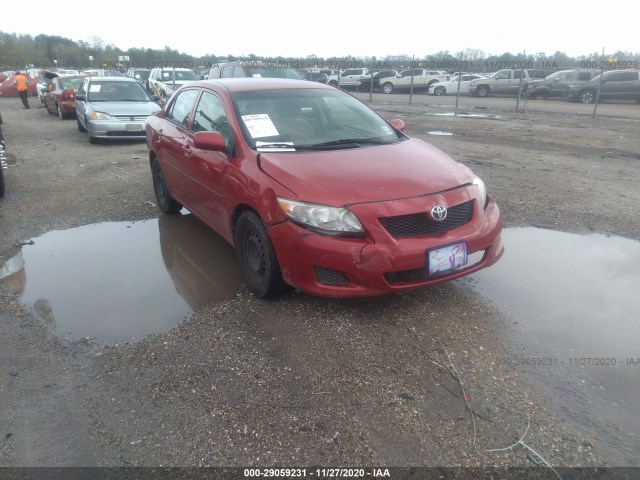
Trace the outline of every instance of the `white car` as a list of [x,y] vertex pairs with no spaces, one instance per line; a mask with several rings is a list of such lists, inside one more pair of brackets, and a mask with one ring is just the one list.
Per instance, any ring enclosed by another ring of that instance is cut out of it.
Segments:
[[169,98],[175,90],[186,83],[200,79],[193,70],[186,68],[153,68],[148,79],[148,85],[153,95],[157,95],[160,99],[165,100]]
[[444,95],[455,95],[458,91],[458,85],[460,82],[460,94],[469,94],[469,85],[472,80],[483,78],[486,78],[482,75],[464,74],[459,83],[459,77],[454,77],[449,81],[442,81],[430,85],[428,93],[439,96]]

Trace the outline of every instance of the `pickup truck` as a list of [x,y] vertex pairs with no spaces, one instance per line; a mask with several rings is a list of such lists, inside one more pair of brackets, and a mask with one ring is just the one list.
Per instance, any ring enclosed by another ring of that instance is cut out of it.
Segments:
[[499,71],[489,78],[478,79],[471,81],[469,85],[469,91],[473,96],[485,97],[492,93],[517,95],[524,90],[528,83],[535,79],[544,79],[547,73],[541,69],[504,69]]
[[409,90],[413,87],[413,91],[427,91],[432,84],[437,82],[450,80],[450,75],[444,71],[432,70],[421,68],[414,68],[402,71],[395,77],[384,78],[381,82],[381,88],[384,93],[389,94],[397,90]]
[[343,88],[357,88],[360,81],[369,75],[369,68],[351,68],[353,69],[348,69],[338,74],[329,75],[327,83],[332,86]]

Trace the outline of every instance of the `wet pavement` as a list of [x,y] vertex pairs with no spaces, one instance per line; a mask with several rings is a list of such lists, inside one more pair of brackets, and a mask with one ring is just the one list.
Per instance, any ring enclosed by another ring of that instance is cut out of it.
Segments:
[[601,448],[622,450],[630,464],[638,466],[640,457],[640,420],[636,403],[640,397],[640,324],[638,314],[640,307],[640,243],[626,238],[598,234],[580,235],[534,228],[509,228],[504,231],[505,255],[497,264],[461,281],[507,311],[518,326],[518,334],[508,339],[517,354],[505,361],[527,374],[547,395],[553,410],[564,421],[570,422],[597,440]]
[[[526,374],[545,395],[558,417],[593,438],[605,455],[608,449],[619,451],[630,465],[637,465],[640,449],[636,446],[640,428],[636,404],[640,394],[640,324],[636,318],[640,307],[640,243],[626,238],[595,234],[580,235],[533,228],[507,228],[503,233],[506,251],[502,260],[492,267],[455,282],[482,295],[505,311],[517,328],[506,340],[515,354],[503,361]],[[189,213],[138,222],[113,222],[48,233],[23,246],[20,253],[0,266],[0,279],[56,333],[73,338],[88,338],[99,344],[136,340],[168,330],[205,304],[234,298],[242,283],[233,248]]]

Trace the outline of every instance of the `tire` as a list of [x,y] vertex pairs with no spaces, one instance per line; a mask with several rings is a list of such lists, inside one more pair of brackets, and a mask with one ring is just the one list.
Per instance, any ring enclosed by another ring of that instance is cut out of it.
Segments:
[[338,82],[334,81],[330,81],[332,82],[329,82],[329,85],[333,87],[338,87]]
[[446,91],[445,87],[441,86],[436,86],[434,89],[434,95],[440,96],[445,95],[446,95]]
[[254,211],[245,211],[239,217],[235,227],[234,240],[236,252],[243,278],[250,291],[260,298],[272,298],[282,294],[286,287],[269,236],[262,220]]
[[584,90],[579,93],[578,97],[578,102],[586,104],[593,103],[595,102],[596,94],[597,93],[592,90]]
[[158,207],[163,213],[170,214],[176,214],[181,210],[182,206],[172,198],[168,190],[158,159],[154,158],[151,163],[152,178],[153,182],[153,187]]
[[489,88],[490,87],[482,85],[484,86],[479,86],[476,90],[476,92],[477,96],[481,97],[485,98],[484,97],[488,96],[489,92]]
[[63,113],[59,106],[57,106],[57,113],[60,120],[64,120],[66,118],[66,114]]
[[78,131],[86,134],[87,130],[81,123],[79,119],[77,119],[77,123]]
[[0,166],[0,198],[3,198],[4,196],[5,190],[4,175],[3,170]]
[[394,87],[392,83],[386,82],[388,83],[384,83],[382,87],[382,92],[386,94],[389,94],[393,92],[394,91]]

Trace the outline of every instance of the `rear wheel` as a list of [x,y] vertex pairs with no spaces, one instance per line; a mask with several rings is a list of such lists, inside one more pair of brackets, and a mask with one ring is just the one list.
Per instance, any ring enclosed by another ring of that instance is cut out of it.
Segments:
[[394,89],[394,87],[392,83],[386,82],[382,87],[382,89],[383,93],[388,94],[392,93]]
[[581,103],[589,104],[590,103],[594,103],[595,101],[596,93],[592,90],[583,90],[578,96],[578,101]]
[[278,262],[265,226],[260,217],[254,211],[245,211],[240,215],[235,228],[234,237],[236,252],[243,277],[250,291],[260,298],[269,298],[282,294],[287,286],[282,277]]
[[154,158],[151,163],[152,178],[154,191],[158,206],[161,211],[168,214],[173,214],[177,213],[181,210],[182,206],[177,202],[173,198],[170,194],[159,163],[158,159]]

